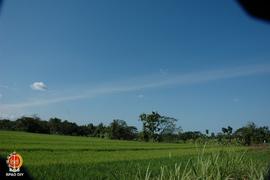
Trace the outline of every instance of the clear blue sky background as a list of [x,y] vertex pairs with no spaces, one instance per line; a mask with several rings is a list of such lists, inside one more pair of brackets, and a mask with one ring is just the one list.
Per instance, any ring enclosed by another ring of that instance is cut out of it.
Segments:
[[[175,117],[184,130],[202,130],[219,131],[222,126],[230,125],[237,128],[252,120],[259,125],[270,125],[270,24],[249,17],[235,1],[201,1],[119,0],[115,1],[107,0],[58,0],[38,1],[34,0],[22,1],[4,1],[0,18],[0,116],[14,118],[18,116],[36,114],[45,119],[55,116],[75,122],[79,124],[98,123],[102,122],[106,124],[117,118],[125,120],[131,125],[141,126],[138,117],[140,113],[146,112],[157,111],[164,115]],[[36,82],[43,82],[42,87],[38,88],[29,87]]]

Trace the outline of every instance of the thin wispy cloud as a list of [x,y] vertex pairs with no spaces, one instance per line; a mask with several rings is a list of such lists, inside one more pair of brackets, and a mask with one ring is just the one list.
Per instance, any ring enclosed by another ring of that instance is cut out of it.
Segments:
[[[0,105],[0,110],[7,109],[26,108],[31,107],[42,106],[57,103],[82,99],[86,99],[93,98],[100,96],[105,95],[116,93],[137,91],[145,89],[165,87],[175,85],[186,85],[191,84],[206,83],[212,81],[249,76],[254,75],[265,74],[270,73],[270,64],[266,64],[262,65],[258,65],[246,66],[216,70],[204,71],[198,72],[194,72],[183,74],[172,75],[161,78],[158,76],[150,80],[146,77],[144,78],[140,78],[136,83],[130,84],[131,81],[129,80],[125,83],[120,84],[116,82],[115,84],[108,86],[104,85],[103,87],[91,88],[86,91],[82,92],[77,92],[71,95],[60,97],[54,97],[43,99],[34,100],[30,101],[11,104],[4,104]],[[147,81],[144,80],[147,79]]]
[[29,86],[34,90],[43,91],[47,90],[47,84],[46,86],[44,82],[35,82]]

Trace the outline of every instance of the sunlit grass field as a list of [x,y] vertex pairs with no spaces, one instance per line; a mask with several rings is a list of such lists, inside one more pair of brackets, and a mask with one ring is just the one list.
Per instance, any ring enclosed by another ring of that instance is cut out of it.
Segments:
[[[242,155],[253,163],[261,167],[267,167],[270,160],[270,151],[268,147],[260,148],[249,148],[241,146],[234,146],[208,145],[185,144],[159,143],[150,143],[131,141],[123,141],[102,139],[98,138],[69,136],[51,135],[37,134],[21,132],[5,131],[0,131],[0,156],[5,158],[9,154],[14,151],[18,152],[23,158],[25,166],[34,179],[137,179],[158,178],[162,172],[162,168],[173,169],[180,164],[186,164],[191,161],[198,159],[198,154],[203,153],[205,157],[211,154],[222,151]],[[222,161],[221,155],[217,161]]]

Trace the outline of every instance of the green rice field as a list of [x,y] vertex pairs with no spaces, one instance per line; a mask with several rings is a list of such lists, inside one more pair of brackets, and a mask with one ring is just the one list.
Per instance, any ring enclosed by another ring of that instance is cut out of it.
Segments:
[[169,179],[224,179],[232,177],[236,177],[242,179],[265,178],[268,170],[270,159],[270,150],[268,146],[260,147],[228,146],[214,145],[202,145],[178,143],[151,143],[131,141],[126,141],[110,140],[97,138],[38,134],[10,131],[0,131],[0,156],[4,158],[14,150],[23,157],[24,162],[23,166],[27,168],[29,172],[34,179]]

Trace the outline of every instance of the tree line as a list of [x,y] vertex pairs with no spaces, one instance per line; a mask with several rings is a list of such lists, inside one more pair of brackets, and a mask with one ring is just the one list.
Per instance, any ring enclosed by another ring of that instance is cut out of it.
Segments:
[[91,123],[86,125],[76,125],[78,124],[57,118],[51,118],[47,121],[43,120],[36,116],[24,116],[12,121],[8,119],[0,119],[0,130],[6,130],[23,131],[35,133],[54,134],[64,135],[96,137],[123,140],[133,140],[157,142],[206,142],[208,141],[226,144],[234,143],[247,145],[269,143],[270,141],[270,131],[268,126],[259,127],[254,123],[251,122],[244,126],[235,130],[234,132],[231,126],[221,128],[221,132],[217,133],[210,133],[207,128],[204,133],[197,131],[183,131],[181,127],[176,126],[177,119],[170,117],[160,115],[158,112],[152,112],[148,114],[144,113],[139,116],[139,119],[142,123],[142,131],[140,131],[134,126],[129,126],[124,120],[114,119],[109,125],[105,125],[102,123],[95,125]]

